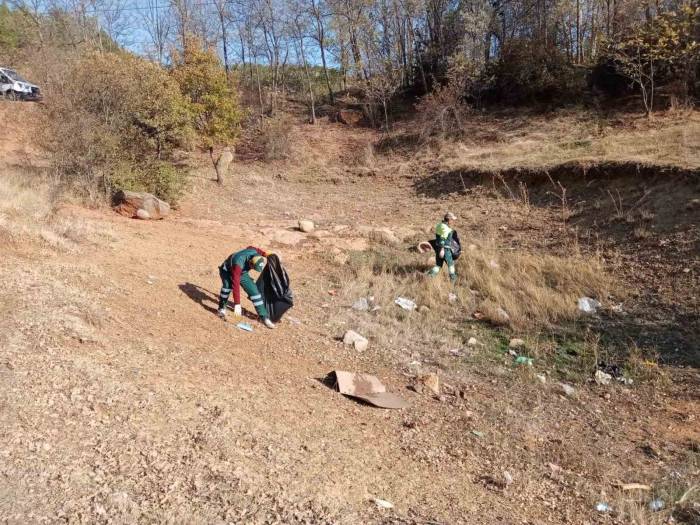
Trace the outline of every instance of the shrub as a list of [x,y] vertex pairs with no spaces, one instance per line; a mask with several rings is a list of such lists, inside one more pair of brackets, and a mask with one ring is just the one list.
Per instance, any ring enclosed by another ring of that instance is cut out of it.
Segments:
[[[190,40],[182,56],[174,57],[175,66],[172,71],[172,76],[176,81],[183,95],[187,99],[192,116],[192,122],[198,134],[198,139],[202,146],[208,149],[216,169],[216,164],[213,154],[215,146],[232,146],[238,136],[243,115],[237,94],[214,51],[203,48],[197,40]],[[222,183],[224,174],[217,172],[217,182]]]
[[184,192],[188,179],[187,172],[174,166],[167,162],[157,161],[141,166],[136,166],[126,163],[113,170],[109,176],[108,184],[112,192],[121,189],[135,191],[143,191],[151,193],[168,202],[176,203]]
[[602,56],[601,62],[611,64],[617,75],[624,77],[632,85],[639,90],[646,114],[650,117],[653,111],[656,91],[661,85],[674,86],[675,95],[685,99],[692,94],[696,71],[699,63],[698,58],[700,47],[694,34],[700,15],[700,7],[686,6],[675,11],[664,12],[651,21],[634,27],[619,41],[608,43],[606,51]]
[[261,139],[264,149],[264,159],[268,161],[275,160],[282,160],[288,158],[291,152],[291,135],[292,125],[288,118],[281,116],[265,119],[261,123],[260,127],[261,131]]
[[491,81],[490,99],[511,104],[535,102],[547,102],[577,97],[585,89],[585,77],[571,65],[562,51],[553,46],[545,46],[540,42],[528,39],[511,40],[503,49],[501,57],[487,68],[486,77]]
[[[130,54],[120,52],[89,54],[77,62],[68,72],[62,90],[49,104],[49,130],[46,143],[54,153],[55,167],[64,180],[92,198],[103,195],[114,187],[117,181],[128,181],[134,187],[140,185],[153,191],[163,198],[176,196],[181,190],[180,177],[170,177],[164,171],[164,163],[171,160],[174,149],[187,144],[192,134],[189,107],[176,82],[160,67]],[[168,188],[168,181],[175,185]]]

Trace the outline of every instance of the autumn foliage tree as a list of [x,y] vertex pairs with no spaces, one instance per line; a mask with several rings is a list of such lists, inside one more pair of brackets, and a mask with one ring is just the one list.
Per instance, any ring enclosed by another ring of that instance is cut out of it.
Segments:
[[208,150],[216,171],[218,184],[223,184],[225,175],[217,166],[214,153],[216,148],[233,146],[239,134],[243,114],[236,89],[229,75],[228,76],[214,50],[204,48],[197,39],[190,38],[187,42],[184,52],[178,56],[174,57],[172,75],[179,85],[182,93],[188,101],[194,127],[201,145]]
[[700,50],[700,45],[694,38],[694,28],[700,13],[700,7],[685,6],[677,11],[666,12],[651,20],[634,28],[627,37],[609,46],[609,55],[616,65],[618,72],[625,76],[639,89],[646,114],[651,118],[658,83],[661,78],[672,78],[687,82],[697,64],[697,55]]

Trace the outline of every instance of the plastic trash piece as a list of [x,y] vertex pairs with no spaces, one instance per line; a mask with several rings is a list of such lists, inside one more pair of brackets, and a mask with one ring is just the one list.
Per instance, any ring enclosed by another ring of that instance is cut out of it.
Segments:
[[600,502],[596,504],[596,510],[601,513],[606,513],[611,512],[611,508],[607,503],[603,502]]
[[417,304],[413,301],[409,299],[401,297],[397,297],[399,298],[396,298],[395,303],[403,309],[408,311],[412,311],[416,309],[417,308]]
[[370,306],[369,302],[367,298],[362,297],[356,301],[352,304],[352,309],[359,311],[368,311],[370,307]]
[[377,507],[384,509],[390,509],[394,508],[394,505],[390,502],[382,499],[376,498],[371,498],[371,501],[377,505]]
[[483,432],[475,430],[472,430],[471,433],[475,436],[481,438],[482,438],[486,435]]
[[609,385],[612,380],[612,375],[606,373],[601,370],[597,370],[594,377],[595,382],[600,385]]
[[657,499],[650,501],[648,506],[650,511],[655,512],[657,512],[663,509],[665,504],[663,500],[657,498]]
[[578,309],[582,312],[588,314],[595,314],[598,308],[602,306],[600,302],[592,298],[588,297],[583,297],[578,299]]
[[515,360],[515,364],[518,365],[533,366],[533,362],[534,362],[533,358],[528,357],[524,356],[518,356]]
[[243,322],[241,322],[237,324],[236,327],[244,331],[251,332],[253,332],[253,328],[250,324]]

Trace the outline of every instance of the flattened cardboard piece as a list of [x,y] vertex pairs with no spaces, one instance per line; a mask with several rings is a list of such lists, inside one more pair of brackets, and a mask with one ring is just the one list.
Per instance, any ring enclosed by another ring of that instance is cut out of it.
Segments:
[[409,406],[407,402],[394,394],[386,392],[386,387],[374,376],[368,374],[364,374],[341,371],[335,371],[331,373],[335,376],[335,386],[341,394],[357,398],[380,408],[395,409],[401,409]]
[[409,403],[396,395],[388,392],[369,394],[361,396],[354,396],[380,408],[391,409],[401,409],[409,407]]
[[374,376],[368,374],[364,374],[341,371],[334,371],[337,387],[339,392],[346,395],[356,396],[370,394],[386,392],[385,386]]

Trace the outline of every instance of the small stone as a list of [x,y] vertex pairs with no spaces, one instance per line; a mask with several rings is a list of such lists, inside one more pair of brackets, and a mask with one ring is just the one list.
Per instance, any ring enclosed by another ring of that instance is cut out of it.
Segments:
[[496,309],[496,315],[499,322],[503,323],[507,323],[511,320],[509,314],[502,308],[500,307]]
[[546,384],[547,380],[546,376],[542,374],[537,374],[536,377],[541,384]]
[[151,216],[149,212],[141,208],[139,208],[136,212],[136,216],[138,219],[145,220],[150,220]]
[[525,346],[525,341],[522,339],[518,338],[514,338],[509,340],[509,348],[514,349],[520,348],[524,346]]
[[468,341],[468,346],[476,346],[478,343],[477,339],[474,337],[470,337]]
[[428,373],[419,376],[416,378],[417,382],[418,390],[423,390],[423,387],[427,389],[435,395],[438,396],[440,395],[440,383],[439,376],[435,373]]
[[368,347],[368,340],[356,332],[352,330],[348,330],[344,335],[343,340],[344,344],[348,346],[353,346],[356,351],[360,352],[365,351]]
[[298,226],[299,230],[305,233],[309,233],[314,231],[315,227],[314,222],[310,220],[304,219],[302,219],[298,221]]

